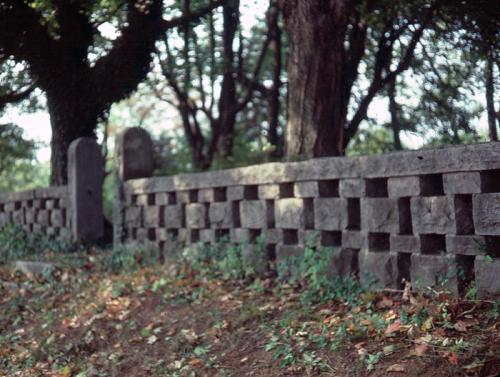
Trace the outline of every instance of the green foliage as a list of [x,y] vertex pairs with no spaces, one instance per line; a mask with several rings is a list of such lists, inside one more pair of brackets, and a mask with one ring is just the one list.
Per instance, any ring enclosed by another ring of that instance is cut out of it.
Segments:
[[156,245],[150,242],[143,242],[139,243],[132,243],[120,245],[111,249],[110,253],[104,253],[103,262],[105,269],[115,273],[130,271],[145,266],[150,266],[159,263],[159,251]]

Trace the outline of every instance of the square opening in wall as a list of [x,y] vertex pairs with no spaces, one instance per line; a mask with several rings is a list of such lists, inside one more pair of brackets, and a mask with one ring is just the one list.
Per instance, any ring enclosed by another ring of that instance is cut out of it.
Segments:
[[281,183],[279,186],[279,192],[280,198],[293,198],[294,196],[294,184],[290,182],[286,182],[288,183]]
[[322,197],[339,197],[339,180],[321,180],[319,181],[318,182],[318,188],[319,196]]
[[190,232],[190,239],[191,243],[196,243],[200,241],[200,233],[198,229],[192,229]]
[[307,198],[302,200],[304,205],[303,210],[304,222],[304,226],[306,230],[310,230],[314,229],[315,226],[314,221],[314,202],[312,198]]
[[229,242],[230,234],[230,233],[229,229],[216,229],[215,232],[215,238],[216,242]]
[[276,261],[276,244],[266,244],[266,251],[267,257],[270,262],[272,262]]
[[419,177],[420,183],[421,194],[424,196],[440,196],[444,195],[444,191],[443,180],[442,174],[429,174],[427,175],[423,175]]
[[283,229],[283,243],[286,245],[294,245],[298,244],[298,231],[294,229]]
[[238,201],[233,201],[231,205],[232,207],[232,213],[233,227],[238,228],[242,227],[241,226],[240,209],[240,202]]
[[169,192],[167,193],[168,203],[169,205],[173,205],[177,204],[177,197],[176,192]]
[[217,188],[214,188],[214,198],[215,202],[223,202],[227,200],[227,191],[226,187],[221,187]]
[[365,179],[365,183],[366,195],[368,197],[376,198],[374,197],[388,197],[388,191],[387,178],[376,178],[372,179]]
[[481,185],[481,191],[484,193],[496,193],[500,192],[500,169],[496,170],[492,170],[484,171],[480,173]]
[[496,259],[500,258],[500,236],[485,236],[485,250],[486,254],[492,258]]
[[196,203],[198,200],[198,190],[194,189],[193,190],[189,190],[189,202],[192,203]]
[[368,247],[369,251],[374,252],[388,252],[390,249],[390,234],[388,233],[368,233]]
[[412,225],[412,218],[411,213],[410,198],[400,198],[398,201],[399,223],[399,235],[409,235],[413,234]]
[[275,227],[275,218],[274,205],[274,201],[272,200],[266,200],[266,223],[268,228],[271,229]]
[[347,198],[347,221],[348,219],[347,228],[349,230],[360,230],[361,223],[360,198]]
[[131,204],[136,205],[137,205],[138,201],[138,196],[137,194],[133,194],[131,197]]
[[148,236],[148,240],[153,241],[157,240],[156,239],[156,229],[154,228],[148,228],[147,232]]
[[168,228],[167,233],[172,241],[177,241],[179,232],[178,229],[169,229]]
[[475,272],[474,268],[475,256],[471,255],[456,255],[457,268],[458,290],[460,296],[465,296],[474,285],[475,277]]
[[341,246],[342,240],[342,232],[338,231],[321,231],[321,245],[327,247],[337,247]]
[[421,254],[433,254],[437,255],[440,254],[445,253],[446,249],[446,239],[445,235],[437,234],[420,234]]
[[261,236],[261,230],[257,229],[250,229],[249,232],[249,239],[250,243],[254,244],[257,243],[258,238]]
[[399,289],[404,288],[406,282],[410,282],[411,278],[411,253],[397,253],[397,265],[398,269],[397,278],[397,284]]
[[258,186],[256,185],[246,185],[248,186],[244,186],[244,189],[243,196],[245,200],[258,200]]
[[475,233],[473,218],[473,212],[472,195],[455,195],[454,200],[454,204],[456,227],[456,235],[469,235]]
[[148,206],[154,206],[156,202],[155,197],[157,196],[154,194],[148,194],[147,197],[147,202]]

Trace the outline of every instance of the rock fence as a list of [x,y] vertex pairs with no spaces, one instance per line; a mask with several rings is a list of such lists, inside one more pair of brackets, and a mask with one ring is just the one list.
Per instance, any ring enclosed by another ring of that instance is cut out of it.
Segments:
[[165,177],[151,177],[153,169],[151,139],[144,130],[133,128],[124,132],[117,144],[118,185],[114,215],[115,243],[149,240],[155,242],[163,251],[175,244],[212,243],[224,238],[232,243],[254,244],[260,236],[266,246],[263,255],[255,256],[255,260],[279,260],[302,253],[308,239],[317,234],[315,246],[332,247],[332,273],[341,276],[356,275],[365,283],[377,282],[383,286],[399,288],[407,280],[415,286],[444,286],[452,292],[463,294],[473,281],[481,296],[500,293],[500,146],[500,142],[349,158],[320,158],[301,162],[273,163],[221,171]]
[[27,233],[42,235],[56,240],[89,243],[99,241],[103,235],[104,222],[102,203],[103,161],[99,147],[94,140],[87,138],[81,138],[72,143],[68,152],[69,157],[68,166],[68,185],[31,190],[21,192],[0,194],[0,228],[10,224],[23,228]]

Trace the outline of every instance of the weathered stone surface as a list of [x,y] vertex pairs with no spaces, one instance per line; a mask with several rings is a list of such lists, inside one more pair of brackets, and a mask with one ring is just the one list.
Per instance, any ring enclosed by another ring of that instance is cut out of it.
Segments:
[[399,228],[398,204],[396,200],[385,198],[363,198],[361,201],[361,224],[362,229],[374,232],[398,233]]
[[248,243],[250,239],[250,233],[249,229],[235,228],[231,229],[230,230],[230,241],[233,243],[238,243],[236,244],[243,243]]
[[418,253],[420,249],[420,242],[419,238],[412,235],[390,235],[390,248],[391,252],[406,253]]
[[196,229],[200,229],[206,227],[206,221],[205,223],[206,215],[206,210],[204,204],[195,203],[191,203],[186,205],[186,223],[188,228]]
[[363,179],[353,178],[351,179],[341,179],[339,183],[339,195],[342,197],[351,198],[355,197],[357,198],[365,196],[365,185]]
[[136,231],[136,240],[139,241],[139,242],[148,240],[148,229],[142,228],[138,228]]
[[240,204],[240,214],[241,224],[243,228],[255,229],[259,229],[266,228],[267,222],[267,215],[265,201],[255,200],[249,201],[242,201]]
[[411,259],[411,279],[413,287],[419,289],[423,289],[427,287],[431,287],[437,290],[445,290],[449,291],[453,294],[458,294],[458,284],[457,273],[458,269],[455,261],[453,257],[438,256],[432,255],[426,255],[412,254]]
[[314,198],[319,197],[319,191],[318,182],[316,181],[305,181],[303,182],[296,182],[294,185],[294,193],[295,197],[300,198]]
[[304,228],[305,221],[304,206],[304,202],[302,199],[290,198],[280,199],[275,202],[275,219],[277,228],[288,229],[300,229]]
[[359,255],[359,266],[360,280],[363,285],[372,289],[379,289],[383,287],[387,287],[392,288],[396,287],[397,275],[396,261],[397,255],[390,253],[379,253],[369,252],[363,248]]
[[479,256],[475,258],[475,283],[478,293],[478,298],[485,298],[500,297],[500,280],[499,276],[500,268],[500,259],[493,259]]
[[480,236],[470,235],[446,235],[446,251],[451,254],[472,255],[482,255],[485,253],[486,243],[484,237]]
[[361,249],[363,246],[365,241],[365,237],[363,233],[358,231],[343,231],[342,236],[342,247],[348,249]]
[[198,202],[203,203],[210,203],[215,201],[214,196],[214,190],[210,188],[211,189],[203,189],[199,190],[198,195]]
[[144,207],[143,211],[144,221],[144,227],[148,228],[152,228],[159,227],[160,225],[160,207],[158,206],[147,206],[149,207]]
[[0,227],[5,226],[8,222],[8,218],[6,213],[0,213]]
[[275,244],[282,243],[283,241],[283,234],[281,230],[277,229],[264,229],[262,233],[262,235],[264,242],[271,244]]
[[473,195],[473,211],[474,223],[476,234],[485,235],[500,235],[500,193],[491,193],[489,194],[477,194]]
[[336,277],[347,278],[352,277],[359,272],[359,250],[355,249],[345,248],[338,248],[336,249],[332,249],[331,253],[332,253],[330,262],[331,268],[330,266],[329,276]]
[[276,248],[276,262],[279,263],[284,263],[291,258],[300,258],[304,253],[304,246],[302,245],[288,245],[278,244]]
[[185,204],[190,203],[190,192],[188,191],[180,191],[178,192],[177,193],[177,199],[179,203],[181,203]]
[[243,246],[242,253],[242,257],[243,263],[246,268],[251,270],[258,275],[264,275],[268,270],[268,264],[269,262],[267,253],[265,249],[262,245],[252,244],[247,244]]
[[242,186],[232,186],[227,188],[227,200],[232,201],[238,200],[242,200],[244,197],[244,187]]
[[173,229],[180,228],[182,225],[182,206],[177,204],[175,205],[165,206],[164,211],[163,217],[165,224],[165,228],[169,229]]
[[411,176],[407,177],[394,177],[388,179],[388,193],[389,197],[402,197],[417,196],[421,194],[420,181],[419,176]]
[[122,181],[152,176],[154,168],[153,149],[153,142],[148,132],[141,128],[137,127],[133,127],[125,130],[115,138],[115,156],[117,163],[119,176]]
[[481,193],[481,181],[479,172],[460,172],[458,173],[451,173],[443,174],[443,178],[444,192],[447,194],[464,194]]
[[12,218],[13,224],[19,226],[24,224],[24,210],[20,209],[13,212]]
[[260,185],[258,188],[258,198],[261,199],[278,199],[280,195],[280,189],[279,185],[275,184],[269,184],[265,185]]
[[453,201],[451,197],[441,196],[435,197],[415,197],[411,199],[411,211],[413,223],[413,228],[414,232],[423,234],[428,233],[432,234],[433,233],[441,234],[452,233],[455,231],[455,219]]
[[210,204],[209,213],[210,227],[220,229],[227,229],[231,228],[232,224],[232,210],[230,202],[218,202]]
[[49,224],[49,211],[47,210],[39,210],[37,214],[37,223],[42,226],[48,226]]
[[52,263],[42,262],[18,261],[14,262],[14,271],[19,271],[25,275],[30,279],[34,280],[47,277],[51,274],[57,269],[56,265]]
[[54,227],[63,227],[65,224],[64,214],[62,210],[55,210],[51,211],[51,225]]
[[215,241],[215,234],[213,229],[204,229],[200,230],[200,240],[201,242],[214,243]]
[[345,199],[335,198],[316,198],[314,201],[314,220],[315,228],[319,230],[342,230],[346,228],[347,224],[347,202]]
[[68,153],[68,184],[71,201],[71,210],[73,239],[84,242],[97,242],[104,234],[104,219],[103,212],[102,191],[104,175],[104,163],[100,148],[94,139],[88,138],[80,138],[71,143]]
[[159,206],[166,205],[170,204],[168,198],[168,194],[166,193],[156,193],[155,196],[155,204]]
[[128,227],[132,228],[136,227],[140,227],[142,222],[142,208],[137,206],[133,206],[125,209],[125,226]]

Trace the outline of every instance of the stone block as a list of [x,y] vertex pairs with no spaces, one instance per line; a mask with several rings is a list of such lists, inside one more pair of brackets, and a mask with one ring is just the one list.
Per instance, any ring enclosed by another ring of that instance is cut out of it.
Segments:
[[287,260],[297,258],[301,258],[304,253],[304,245],[288,245],[278,244],[276,248],[276,263],[286,263]]
[[183,216],[182,205],[168,205],[164,207],[164,224],[165,228],[170,229],[182,228],[182,222]]
[[445,194],[464,194],[481,193],[481,180],[479,172],[461,172],[459,173],[451,173],[443,174],[443,180],[444,190]]
[[167,229],[163,228],[156,228],[155,230],[156,236],[156,240],[159,241],[165,241],[169,240],[169,235]]
[[500,235],[500,193],[491,193],[487,194],[473,194],[473,215],[476,234],[485,235]]
[[411,279],[413,287],[419,289],[430,287],[439,291],[444,290],[448,291],[455,295],[458,295],[458,279],[457,275],[458,271],[458,267],[453,257],[445,256],[428,255],[412,254],[411,259]]
[[177,194],[177,199],[178,203],[186,204],[191,202],[190,199],[191,198],[190,193],[189,191],[178,191]]
[[483,236],[467,235],[446,235],[446,251],[451,254],[470,255],[484,255],[486,248],[486,242]]
[[19,210],[14,211],[12,215],[12,220],[14,225],[19,226],[23,225],[25,222],[24,214],[24,210],[23,209],[19,209]]
[[244,197],[244,186],[229,186],[231,187],[227,187],[227,200],[231,201],[242,200]]
[[359,268],[360,280],[363,286],[371,289],[390,288],[395,288],[397,285],[397,279],[398,275],[397,270],[397,255],[390,253],[379,253],[369,252],[363,248],[359,255]]
[[64,213],[62,210],[52,210],[51,213],[50,218],[51,216],[51,225],[54,227],[63,227],[65,226],[65,222]]
[[320,230],[342,230],[346,228],[347,224],[347,200],[338,198],[316,198],[314,201],[314,219],[315,229]]
[[286,229],[303,229],[305,224],[304,202],[302,199],[290,198],[280,199],[275,202],[275,219],[277,228]]
[[280,186],[277,184],[267,184],[265,185],[260,185],[258,188],[258,198],[261,199],[278,199],[280,196]]
[[315,198],[319,197],[319,191],[318,182],[316,181],[303,181],[301,182],[296,182],[294,186],[294,193],[295,197],[300,198]]
[[248,243],[250,240],[250,233],[249,229],[235,228],[231,229],[230,230],[230,241],[233,243],[238,243],[236,244],[244,243]]
[[15,203],[13,202],[8,202],[10,203],[6,203],[4,207],[4,211],[7,212],[12,212],[16,209],[15,207]]
[[49,211],[47,210],[39,210],[37,214],[37,224],[38,224],[45,227],[48,226],[49,226]]
[[455,216],[454,211],[453,198],[444,196],[437,196],[433,197],[417,197],[411,198],[411,211],[413,223],[413,231],[420,234],[434,234],[432,233],[440,234],[453,233],[455,230]]
[[156,193],[155,196],[155,204],[159,206],[166,205],[168,205],[169,204],[168,195],[167,193]]
[[140,242],[145,241],[146,241],[150,238],[148,236],[149,234],[148,229],[142,228],[138,228],[136,231],[136,240]]
[[365,197],[365,187],[364,183],[362,179],[353,178],[351,179],[341,179],[339,183],[339,195],[342,197],[351,198],[355,197],[356,198]]
[[45,205],[46,209],[52,210],[52,209],[56,208],[56,201],[53,199],[48,199],[47,201],[46,199]]
[[142,222],[142,208],[138,206],[133,206],[125,209],[125,227],[128,227],[133,228],[140,227]]
[[266,205],[265,201],[253,200],[246,201],[242,201],[240,204],[240,213],[241,225],[243,228],[256,229],[261,229],[266,228],[267,222],[267,218]]
[[232,227],[232,207],[230,202],[219,202],[215,203],[211,203],[209,210],[209,219],[211,228],[224,229],[228,229]]
[[420,250],[420,239],[412,235],[390,235],[390,251],[397,253],[418,253]]
[[1,227],[5,226],[8,222],[7,218],[7,214],[2,212],[1,214],[0,212],[0,227]]
[[33,208],[27,208],[25,211],[25,218],[26,224],[31,224],[35,223],[36,219],[36,214],[37,210]]
[[363,198],[361,201],[361,226],[363,230],[374,232],[397,233],[399,230],[399,213],[397,200],[385,198]]
[[500,281],[499,277],[500,267],[500,259],[494,259],[479,256],[475,258],[475,286],[476,286],[479,298],[500,298]]
[[267,252],[265,248],[261,245],[253,244],[247,244],[243,246],[242,253],[242,260],[244,265],[246,269],[251,269],[255,274],[259,275],[263,275],[268,271],[269,263]]
[[148,195],[144,194],[138,194],[136,198],[136,202],[135,203],[136,205],[147,206],[148,204]]
[[341,248],[331,249],[330,269],[328,273],[331,277],[349,278],[355,276],[359,273],[359,249]]
[[210,188],[211,189],[200,189],[198,192],[198,202],[203,203],[211,203],[215,201],[214,194],[214,190]]
[[195,203],[191,203],[186,205],[186,223],[188,228],[195,229],[200,229],[206,227],[206,209],[204,204]]
[[184,228],[178,230],[178,243],[183,246],[189,243],[190,237],[190,233],[189,229],[184,229]]
[[262,236],[265,243],[271,244],[275,244],[282,243],[283,241],[283,233],[281,230],[277,229],[264,229],[262,232]]
[[348,249],[361,249],[363,246],[365,242],[365,236],[362,232],[354,231],[343,231],[342,234],[342,247]]
[[143,209],[144,223],[144,227],[148,228],[152,228],[159,227],[161,222],[160,209],[162,207],[156,206],[148,206]]
[[392,177],[388,179],[388,193],[389,197],[402,197],[417,196],[421,194],[420,180],[418,176],[410,176],[406,177]]
[[215,241],[215,233],[213,229],[203,229],[201,230],[200,231],[200,242],[214,243]]

